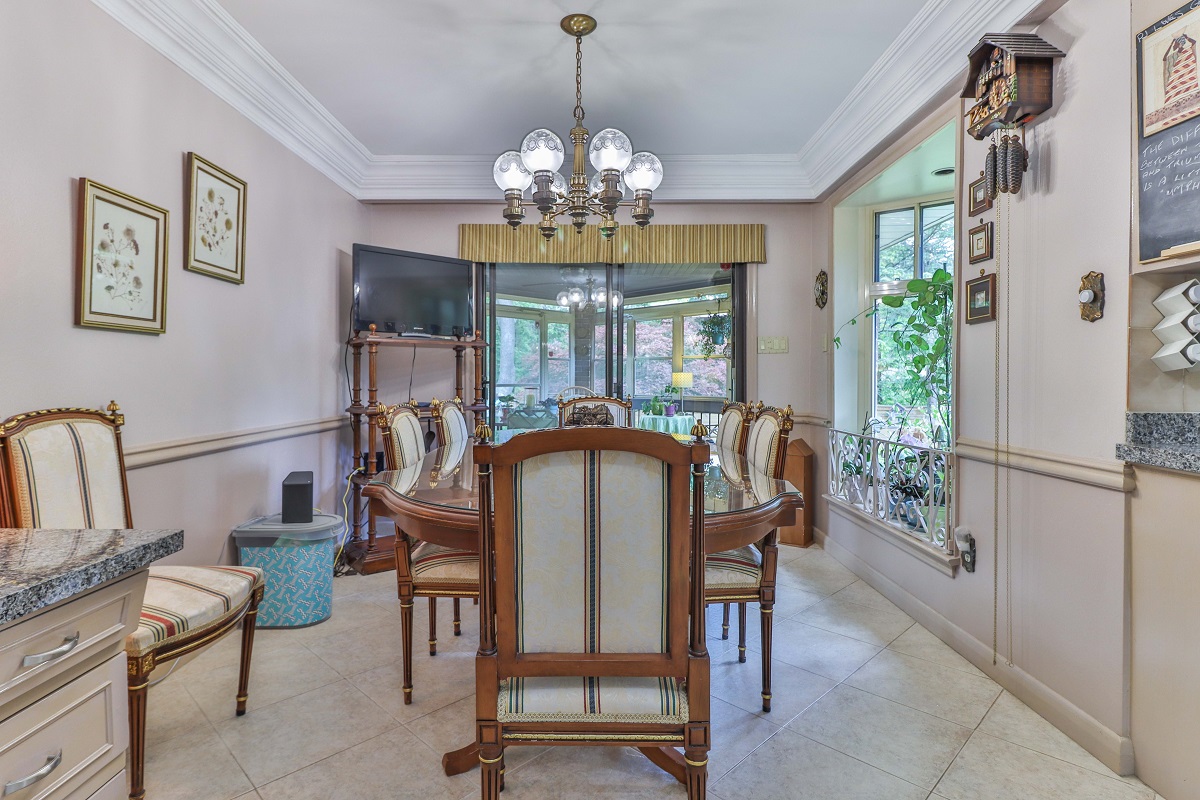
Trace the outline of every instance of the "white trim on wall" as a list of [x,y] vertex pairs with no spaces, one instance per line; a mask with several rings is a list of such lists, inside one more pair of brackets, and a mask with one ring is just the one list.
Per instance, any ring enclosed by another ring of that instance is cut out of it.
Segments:
[[337,430],[350,423],[345,414],[334,417],[309,421],[288,423],[245,430],[204,435],[186,439],[137,445],[125,449],[125,467],[131,470],[208,455],[229,450],[272,442],[289,438],[318,434]]
[[[92,0],[100,8],[343,189],[361,201],[499,201],[488,166],[495,156],[373,155],[215,0]],[[809,142],[795,154],[661,155],[670,178],[656,198],[665,201],[806,201],[820,198],[851,170],[889,140],[902,125],[953,87],[967,67],[964,55],[988,30],[1008,30],[1043,5],[1042,0],[928,0]]]
[[856,556],[822,531],[814,530],[815,539],[831,556],[898,606],[903,611],[1102,762],[1109,768],[1121,775],[1132,775],[1135,767],[1132,739],[1113,731],[1027,672],[1000,659],[993,665],[991,648],[962,629]]
[[[1136,485],[1133,469],[1123,462],[1114,460],[1086,458],[1015,446],[999,449],[999,461],[1001,466],[1010,466],[1015,470],[1039,474],[1121,492],[1132,492]],[[990,442],[961,437],[956,442],[954,452],[958,457],[987,464],[993,464],[997,460],[995,446]]]

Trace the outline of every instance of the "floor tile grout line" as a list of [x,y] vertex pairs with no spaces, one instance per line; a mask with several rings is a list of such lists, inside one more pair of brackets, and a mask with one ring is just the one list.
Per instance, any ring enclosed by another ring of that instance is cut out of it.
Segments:
[[[1115,781],[1125,786],[1135,789],[1141,788],[1127,782],[1122,778],[1129,777],[1137,778],[1136,773],[1132,776],[1120,776],[1110,770],[1107,774],[1092,770],[1075,763],[1010,740],[977,728],[971,735],[978,734],[1022,749],[1053,760],[1065,765],[1077,768],[1093,775]],[[1146,790],[1154,794],[1154,790],[1150,787],[1143,784]],[[1154,800],[1153,796],[1146,800]]]
[[[972,664],[970,665],[976,670],[973,672],[958,667],[946,664],[929,659],[906,652],[900,650],[894,649],[891,645],[895,643],[895,639],[893,642],[883,649],[885,649],[897,654],[902,655],[922,661],[926,663],[932,664],[938,666],[944,667],[950,669],[975,677],[982,677],[991,680],[995,681]],[[949,644],[945,646],[950,649],[953,653],[953,648],[949,648]],[[930,631],[922,626],[922,628],[928,632]],[[920,623],[915,623],[914,626],[920,625]],[[967,663],[970,664],[969,660]]]
[[846,757],[856,761],[866,766],[871,769],[876,770],[916,788],[923,791],[932,792],[934,789],[929,789],[914,783],[910,780],[894,774],[850,754],[845,753],[840,750],[797,731],[788,731],[793,734],[814,743],[820,747],[824,747]]

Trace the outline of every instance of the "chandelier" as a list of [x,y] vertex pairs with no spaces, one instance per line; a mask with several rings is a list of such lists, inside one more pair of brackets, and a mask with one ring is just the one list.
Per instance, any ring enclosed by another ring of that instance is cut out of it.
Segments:
[[[557,293],[556,303],[560,306],[576,311],[600,308],[610,304],[616,310],[624,301],[622,293],[617,290],[607,291],[603,286],[597,287],[597,282],[589,271],[564,266],[559,270],[564,281],[577,284]],[[583,285],[577,285],[581,280]]]
[[[611,239],[618,227],[615,216],[618,206],[632,207],[632,217],[640,228],[648,225],[654,213],[650,206],[653,192],[662,183],[663,171],[661,161],[651,152],[635,152],[628,137],[616,128],[606,128],[593,137],[588,147],[589,133],[583,126],[584,114],[581,88],[582,38],[595,30],[597,21],[587,14],[572,14],[563,18],[559,26],[576,40],[576,102],[573,112],[575,126],[569,131],[574,150],[570,180],[558,172],[565,158],[563,141],[549,129],[541,128],[532,131],[524,139],[520,149],[503,152],[494,163],[493,178],[505,195],[506,205],[503,215],[514,229],[522,224],[525,205],[535,206],[542,216],[538,228],[546,239],[553,238],[557,232],[556,218],[567,214],[578,233],[582,233],[591,214],[600,217],[599,231],[602,237]],[[596,171],[590,178],[586,175],[585,152]],[[524,192],[533,185],[532,202],[523,200]],[[631,201],[623,200],[627,189],[634,193]]]

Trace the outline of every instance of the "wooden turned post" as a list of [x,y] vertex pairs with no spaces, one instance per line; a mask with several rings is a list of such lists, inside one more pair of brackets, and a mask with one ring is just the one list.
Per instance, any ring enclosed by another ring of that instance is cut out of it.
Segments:
[[[361,365],[362,343],[358,339],[357,330],[351,344],[353,367],[353,381],[351,395],[351,415],[354,461],[351,473],[363,467],[362,439],[361,386]],[[363,524],[361,502],[361,484],[352,478],[353,513],[352,532],[352,541],[356,542],[361,541]]]
[[[369,481],[377,472],[376,454],[376,430],[375,419],[379,412],[377,394],[377,361],[378,345],[374,338],[376,334],[376,327],[373,323],[369,326],[368,351],[368,403],[367,408],[368,448],[366,472],[365,476]],[[376,537],[376,519],[373,506],[368,506],[367,551],[377,550]]]

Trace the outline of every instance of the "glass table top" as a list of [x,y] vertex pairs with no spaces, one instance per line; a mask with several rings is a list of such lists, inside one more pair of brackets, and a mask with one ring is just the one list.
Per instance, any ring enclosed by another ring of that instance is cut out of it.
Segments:
[[[477,473],[473,463],[472,446],[464,442],[430,451],[420,462],[405,469],[378,472],[370,482],[427,505],[474,510],[478,508]],[[788,481],[773,478],[749,465],[745,457],[733,451],[712,447],[705,475],[705,516],[746,511],[765,504],[783,494],[801,495]]]

